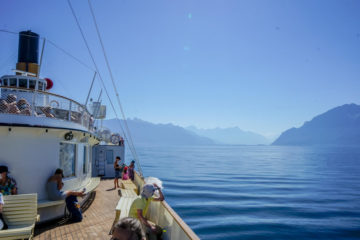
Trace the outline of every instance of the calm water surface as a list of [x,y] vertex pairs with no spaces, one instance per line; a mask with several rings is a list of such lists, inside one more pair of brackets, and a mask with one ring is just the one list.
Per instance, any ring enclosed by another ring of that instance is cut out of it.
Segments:
[[145,176],[157,176],[163,181],[166,200],[173,208],[196,233],[202,239],[335,239],[360,239],[360,148],[346,147],[288,147],[266,146],[217,146],[197,147],[139,147],[137,150]]

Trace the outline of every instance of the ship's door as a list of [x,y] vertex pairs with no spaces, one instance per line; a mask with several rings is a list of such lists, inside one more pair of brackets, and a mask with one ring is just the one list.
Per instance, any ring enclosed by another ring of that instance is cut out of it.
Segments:
[[113,150],[108,148],[107,150],[106,148],[106,169],[107,173],[106,177],[114,177],[114,169],[113,171],[114,167],[113,168],[114,160],[114,152]]
[[98,152],[98,164],[97,169],[98,167],[98,176],[105,176],[105,166],[106,156],[106,152],[104,148],[100,148]]

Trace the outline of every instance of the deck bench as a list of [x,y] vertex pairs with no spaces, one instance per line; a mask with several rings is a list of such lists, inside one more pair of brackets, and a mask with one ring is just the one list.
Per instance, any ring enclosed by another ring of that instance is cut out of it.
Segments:
[[130,180],[122,180],[121,183],[122,188],[125,189],[129,189],[133,190],[137,195],[138,193],[138,187]]
[[121,197],[137,197],[137,195],[133,189],[120,189],[120,193]]
[[[119,220],[121,218],[128,217],[130,209],[130,208],[133,202],[138,196],[136,195],[134,196],[124,196],[120,197],[120,200],[119,200],[115,210],[115,218],[109,233],[111,235],[113,231],[113,229],[115,225]],[[130,191],[132,191],[131,189]]]
[[[63,200],[50,200],[44,199],[38,201],[38,208],[42,208],[59,205],[63,204],[66,202]],[[100,183],[100,177],[93,177],[95,178],[91,178],[91,179],[87,185],[85,186],[86,190],[85,193],[87,194],[95,190]],[[81,189],[76,189],[76,191],[82,191],[83,188],[79,188]]]
[[4,196],[4,200],[3,215],[6,223],[8,224],[9,228],[5,230],[0,230],[0,240],[30,239],[32,239],[34,232],[35,223],[40,220],[37,211],[37,193],[33,194],[25,194]]

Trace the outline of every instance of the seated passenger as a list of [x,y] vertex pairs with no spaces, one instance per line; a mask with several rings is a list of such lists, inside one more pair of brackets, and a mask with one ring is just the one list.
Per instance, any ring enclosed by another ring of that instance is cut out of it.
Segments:
[[8,226],[5,221],[2,214],[2,211],[4,203],[3,196],[1,192],[0,195],[0,230],[4,229],[8,229]]
[[21,113],[16,104],[16,102],[14,103],[8,104],[9,110],[8,108],[8,113],[16,114],[20,114]]
[[9,94],[7,97],[6,102],[7,100],[8,106],[8,113],[16,114],[20,114],[20,110],[18,109],[16,99],[17,101],[17,96],[13,94]]
[[[145,218],[149,205],[151,201],[163,201],[164,197],[161,190],[158,186],[157,184],[145,184],[141,193],[141,196],[134,200],[130,208],[129,215],[129,217],[131,217],[139,219],[148,238],[149,239],[161,239],[162,231],[161,227],[152,222]],[[159,196],[158,198],[153,198],[154,193],[157,189],[158,190]]]
[[59,200],[64,200],[69,196],[78,196],[82,197],[85,195],[84,191],[80,192],[74,191],[61,191],[62,187],[63,189],[63,184],[62,180],[64,176],[63,174],[63,170],[59,168],[55,170],[55,174],[48,179],[46,186],[48,197],[49,199],[54,201]]
[[28,100],[21,98],[23,99],[21,99],[17,102],[17,106],[20,111],[20,114],[28,115],[32,115],[31,114],[30,104],[26,101]]
[[138,219],[127,217],[119,220],[114,226],[114,227],[111,240],[112,239],[121,240],[145,240],[145,235],[142,229],[142,227]]
[[16,105],[17,97],[17,96],[13,94],[8,94],[8,95],[6,100],[8,104],[10,104],[15,103]]
[[17,194],[17,188],[16,181],[12,178],[8,176],[9,171],[7,166],[0,166],[0,193],[2,193],[4,195],[13,195]]
[[51,112],[51,109],[53,109],[49,106],[45,106],[47,107],[42,107],[40,108],[43,113],[44,113],[46,117],[53,118],[54,118],[54,116]]
[[1,100],[0,103],[0,113],[8,113],[8,104],[5,100]]
[[78,222],[82,221],[82,215],[80,207],[77,200],[77,196],[81,197],[85,196],[85,188],[84,190],[80,192],[74,191],[61,191],[64,185],[62,181],[63,177],[64,177],[62,169],[57,169],[54,175],[49,178],[46,187],[49,199],[54,201],[59,200],[65,200],[66,206],[71,215],[71,216],[70,220],[74,222]]

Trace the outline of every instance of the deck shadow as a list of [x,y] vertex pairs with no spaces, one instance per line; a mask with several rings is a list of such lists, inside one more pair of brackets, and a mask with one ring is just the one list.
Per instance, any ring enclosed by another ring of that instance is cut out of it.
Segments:
[[[67,211],[66,210],[65,216],[61,218],[48,221],[44,222],[45,223],[37,224],[35,227],[34,233],[34,237],[41,234],[45,232],[56,228],[60,226],[63,226],[72,224],[77,223],[72,221],[71,221],[70,217]],[[90,195],[87,200],[82,204],[81,209],[82,213],[85,213],[91,205],[95,199],[96,195],[96,191],[90,193]]]

